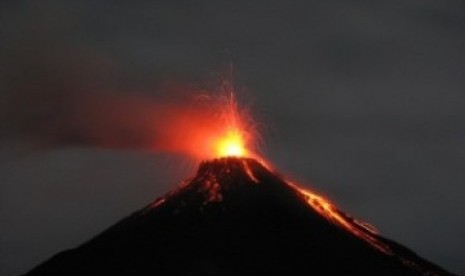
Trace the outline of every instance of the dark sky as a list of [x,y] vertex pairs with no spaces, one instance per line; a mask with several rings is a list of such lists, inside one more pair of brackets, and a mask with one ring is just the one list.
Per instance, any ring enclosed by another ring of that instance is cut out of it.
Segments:
[[26,271],[59,251],[78,245],[177,185],[195,166],[188,157],[140,150],[101,148],[69,125],[68,116],[89,116],[83,103],[102,93],[108,97],[115,95],[133,98],[148,97],[155,102],[178,101],[186,98],[186,93],[176,93],[176,89],[162,89],[164,83],[200,88],[209,86],[221,77],[230,62],[234,64],[235,82],[244,105],[251,106],[262,128],[266,147],[264,155],[284,173],[330,198],[344,210],[375,225],[382,234],[409,247],[421,255],[456,273],[465,274],[465,90],[465,3],[457,0],[419,1],[406,0],[372,1],[321,0],[314,1],[114,1],[44,1],[12,1],[0,6],[0,275],[15,275]]

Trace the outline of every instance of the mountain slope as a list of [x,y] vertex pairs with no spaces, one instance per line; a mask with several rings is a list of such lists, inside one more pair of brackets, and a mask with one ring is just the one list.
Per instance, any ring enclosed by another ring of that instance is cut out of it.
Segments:
[[26,275],[451,275],[439,267],[421,258],[403,246],[379,236],[368,226],[355,220],[338,210],[322,197],[300,189],[253,159],[223,158],[202,163],[196,176],[188,181],[183,186],[123,220],[88,242],[74,249],[63,252],[31,271]]

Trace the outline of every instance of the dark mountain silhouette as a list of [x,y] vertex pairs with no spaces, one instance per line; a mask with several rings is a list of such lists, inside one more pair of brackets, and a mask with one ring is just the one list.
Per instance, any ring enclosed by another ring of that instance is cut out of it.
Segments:
[[60,253],[31,271],[26,275],[217,275],[452,275],[441,268],[423,259],[408,249],[375,233],[369,226],[354,219],[338,210],[322,198],[302,190],[255,160],[246,158],[222,158],[202,163],[196,176],[171,193],[126,218],[83,245]]

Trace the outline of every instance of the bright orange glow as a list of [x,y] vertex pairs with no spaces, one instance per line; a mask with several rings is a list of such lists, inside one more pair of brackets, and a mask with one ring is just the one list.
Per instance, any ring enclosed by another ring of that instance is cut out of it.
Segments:
[[[201,112],[196,115],[200,117],[191,116],[188,123],[192,123],[190,128],[183,129],[191,129],[191,133],[189,141],[192,155],[196,156],[202,159],[229,157],[252,157],[253,153],[250,148],[254,137],[253,125],[246,113],[238,108],[233,92],[231,90],[228,96],[217,98],[213,98],[205,96],[199,99],[203,104],[208,103],[207,108],[203,108]],[[196,122],[200,118],[202,122]]]
[[249,152],[247,148],[247,143],[250,142],[251,137],[250,133],[246,130],[248,126],[245,122],[244,114],[240,113],[232,91],[230,91],[229,97],[223,100],[219,116],[220,128],[223,128],[215,134],[212,142],[214,157],[245,157],[249,155]]
[[244,143],[244,139],[238,129],[231,129],[233,130],[228,130],[225,136],[219,138],[216,145],[216,155],[219,157],[229,157],[227,156],[240,157],[245,156],[247,152]]
[[255,157],[255,146],[258,135],[255,129],[255,124],[249,115],[248,109],[239,108],[234,93],[233,87],[229,84],[224,84],[218,92],[205,92],[205,90],[185,90],[196,96],[190,100],[189,104],[174,102],[160,102],[154,103],[149,100],[132,102],[128,99],[121,99],[109,106],[103,125],[108,125],[114,121],[117,126],[108,133],[93,132],[89,135],[91,139],[110,147],[146,148],[158,152],[176,153],[186,155],[199,161],[209,159],[225,157]]

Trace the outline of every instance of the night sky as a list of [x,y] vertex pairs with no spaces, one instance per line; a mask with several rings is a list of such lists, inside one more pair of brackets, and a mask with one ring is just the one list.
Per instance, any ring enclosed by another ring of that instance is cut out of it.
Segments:
[[[10,276],[25,272],[60,251],[80,244],[175,187],[195,171],[196,162],[186,155],[143,149],[138,141],[147,137],[137,129],[144,125],[139,120],[137,105],[124,110],[124,123],[138,127],[117,129],[110,119],[95,124],[95,118],[109,113],[87,104],[117,99],[149,100],[160,105],[190,102],[193,91],[213,90],[232,64],[239,102],[251,109],[262,133],[262,154],[284,174],[332,199],[341,209],[376,226],[382,235],[400,242],[424,257],[455,273],[465,274],[465,68],[465,1],[434,1],[393,0],[389,1],[219,1],[114,1],[46,1],[3,1],[0,7],[0,275]],[[94,130],[126,143],[102,147],[87,133]]]

